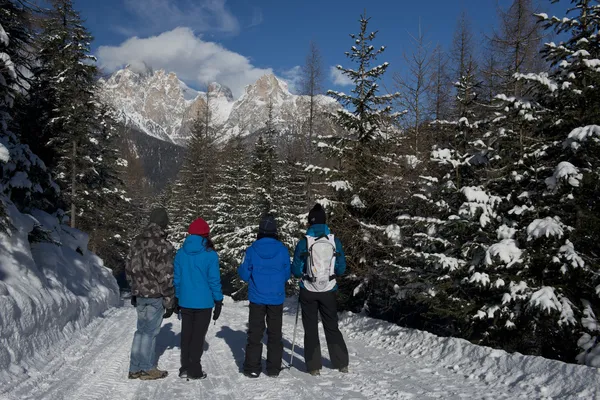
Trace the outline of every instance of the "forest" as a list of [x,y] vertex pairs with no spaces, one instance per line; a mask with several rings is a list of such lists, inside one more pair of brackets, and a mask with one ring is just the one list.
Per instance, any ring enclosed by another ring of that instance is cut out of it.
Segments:
[[[411,35],[412,46],[403,50],[377,40],[377,21],[357,14],[356,30],[347,38],[346,63],[336,68],[354,83],[349,93],[326,91],[318,42],[308,42],[301,89],[307,104],[306,114],[294,124],[281,127],[271,105],[262,130],[225,137],[223,127],[215,122],[210,89],[195,121],[178,176],[160,192],[145,183],[127,140],[127,129],[115,117],[116,112],[98,96],[99,69],[90,50],[91,36],[71,0],[52,0],[48,10],[21,0],[0,0],[0,230],[12,229],[2,209],[8,201],[22,210],[41,209],[90,234],[90,249],[102,257],[116,275],[122,274],[129,244],[143,225],[150,207],[165,205],[171,217],[170,240],[178,246],[185,236],[189,222],[199,215],[209,222],[220,259],[225,291],[240,300],[246,293],[235,272],[247,246],[255,239],[260,216],[270,212],[278,219],[280,239],[292,250],[306,228],[306,214],[316,201],[327,208],[331,229],[343,241],[350,271],[340,282],[340,307],[443,336],[461,337],[477,344],[583,364],[598,348],[600,225],[600,6],[597,0],[551,0],[564,5],[565,15],[551,16],[532,0],[513,0],[508,8],[498,10],[498,25],[481,38],[473,31],[467,11],[458,19],[451,48],[438,47],[424,29]],[[384,61],[388,52],[403,51],[405,65],[398,69]],[[319,103],[325,93],[340,103],[334,112],[323,112]],[[49,240],[42,228],[30,234],[30,241]]]

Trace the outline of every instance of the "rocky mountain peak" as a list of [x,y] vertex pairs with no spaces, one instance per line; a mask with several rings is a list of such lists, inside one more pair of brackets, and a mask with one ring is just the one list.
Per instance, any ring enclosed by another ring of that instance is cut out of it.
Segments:
[[223,97],[229,101],[233,102],[234,100],[233,94],[230,88],[221,84],[216,82],[213,82],[208,85],[207,90],[208,93],[215,94],[218,96],[222,96]]
[[[162,140],[181,145],[185,145],[189,136],[190,123],[206,107],[206,93],[191,89],[173,73],[162,70],[154,70],[144,66],[130,66],[116,72],[106,81],[100,80],[101,96],[116,109],[121,122],[137,130]],[[248,134],[256,132],[263,128],[267,119],[269,102],[273,103],[276,122],[282,130],[303,120],[307,114],[308,98],[291,94],[286,83],[272,74],[266,74],[252,84],[247,86],[244,94],[234,102],[230,88],[216,82],[210,83],[207,89],[208,93],[216,93],[216,96],[210,96],[210,105],[215,124],[223,124],[226,136],[238,133]],[[323,96],[318,106],[324,111],[330,111],[338,107],[337,102]]]

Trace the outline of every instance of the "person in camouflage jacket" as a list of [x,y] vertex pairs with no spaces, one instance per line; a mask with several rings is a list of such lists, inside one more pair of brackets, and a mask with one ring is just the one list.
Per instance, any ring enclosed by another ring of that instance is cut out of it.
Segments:
[[158,334],[164,318],[169,318],[177,306],[173,282],[175,249],[167,240],[166,229],[168,225],[168,217],[165,208],[159,208],[152,211],[149,222],[140,235],[136,237],[132,243],[126,268],[126,276],[130,286],[132,295],[131,302],[137,312],[137,329],[135,333],[132,346],[129,373],[129,378],[146,380],[163,378],[167,376],[167,371],[162,371],[157,368],[155,357],[155,339]]

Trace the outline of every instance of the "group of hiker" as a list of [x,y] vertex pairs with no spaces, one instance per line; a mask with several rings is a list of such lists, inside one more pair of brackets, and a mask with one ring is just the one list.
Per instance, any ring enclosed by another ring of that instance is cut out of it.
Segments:
[[[292,274],[301,280],[299,299],[304,330],[304,353],[307,372],[319,376],[322,365],[318,328],[319,313],[323,325],[329,353],[333,367],[344,373],[348,372],[349,359],[347,347],[338,326],[336,295],[337,285],[335,277],[345,273],[346,261],[341,241],[332,234],[326,223],[326,211],[317,203],[308,214],[308,229],[305,237],[298,242],[291,264],[288,248],[278,239],[276,219],[269,215],[261,217],[256,241],[246,250],[244,258],[237,271],[241,279],[248,283],[249,316],[248,333],[243,372],[248,378],[258,378],[262,372],[262,340],[266,327],[267,333],[266,375],[277,378],[282,369],[283,346],[282,335],[283,305],[286,293],[286,285]],[[218,254],[210,237],[210,226],[200,217],[189,225],[187,237],[178,252],[167,239],[168,216],[165,209],[157,208],[151,212],[149,223],[132,243],[126,273],[132,292],[131,303],[137,310],[137,328],[133,338],[128,378],[133,379],[149,380],[165,378],[169,372],[158,369],[155,351],[157,337],[164,318],[169,318],[176,312],[181,318],[181,364],[179,378],[202,379],[207,377],[201,363],[205,340],[211,319],[215,321],[219,319],[223,305]]]

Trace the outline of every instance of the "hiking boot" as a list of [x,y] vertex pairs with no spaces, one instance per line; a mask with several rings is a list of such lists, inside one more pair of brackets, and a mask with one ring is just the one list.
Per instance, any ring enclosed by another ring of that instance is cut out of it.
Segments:
[[340,368],[339,367],[339,372],[344,373],[349,373],[349,371],[348,366]]
[[249,378],[253,378],[254,379],[259,377],[260,375],[260,373],[254,372],[244,372],[244,375]]
[[199,375],[187,374],[187,379],[190,380],[199,380],[207,378],[207,374],[205,372],[201,372],[201,374]]
[[141,372],[139,378],[141,380],[151,380],[162,379],[167,377],[168,373],[167,371],[160,370],[157,368],[153,368],[152,370],[144,371]]
[[277,378],[279,376],[280,372],[268,372],[265,374],[269,377],[273,378]]
[[128,379],[139,379],[140,375],[141,375],[141,371],[137,371],[139,372],[129,372],[128,375]]
[[187,370],[181,370],[179,373],[179,378],[188,378],[188,374]]
[[311,370],[313,371],[309,371],[309,374],[313,376],[320,376],[320,370]]

